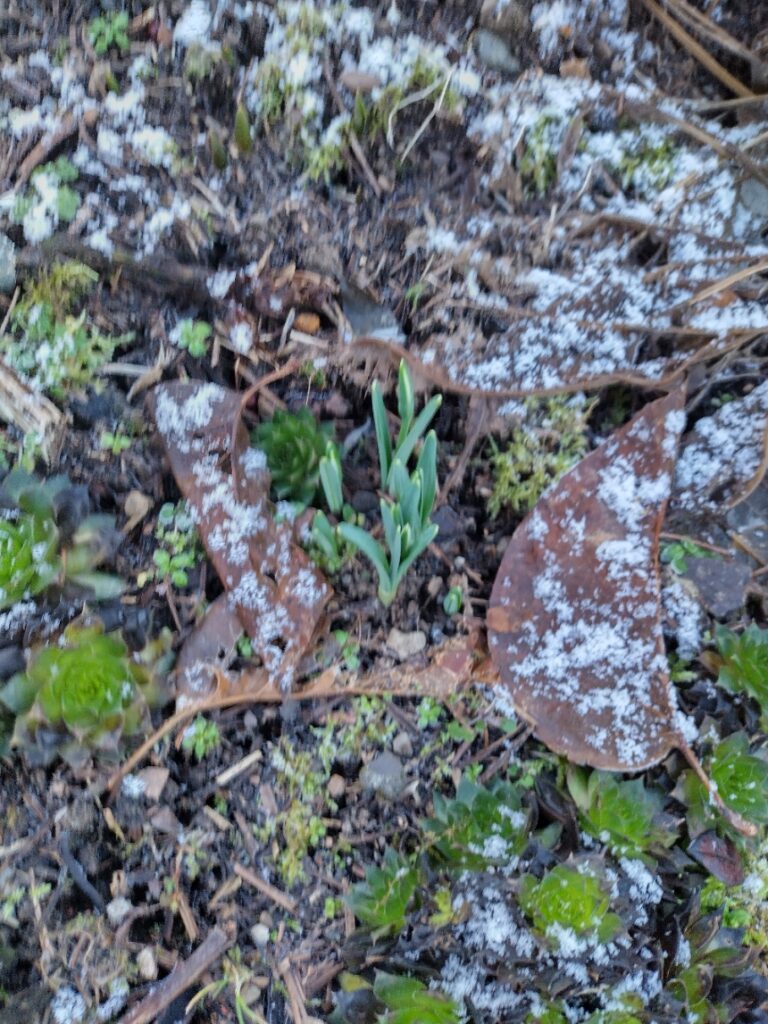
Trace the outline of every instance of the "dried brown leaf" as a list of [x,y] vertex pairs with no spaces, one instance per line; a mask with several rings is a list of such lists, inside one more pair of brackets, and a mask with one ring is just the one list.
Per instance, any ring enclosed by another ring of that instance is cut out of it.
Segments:
[[531,723],[538,738],[571,761],[609,770],[637,771],[659,761],[679,740],[674,696],[668,677],[660,618],[658,537],[671,484],[677,441],[684,422],[682,389],[652,403],[569,472],[543,498],[514,534],[505,554],[493,588],[488,615],[490,652],[520,714]]
[[[280,687],[290,687],[297,665],[310,640],[332,588],[294,540],[290,523],[275,524],[268,496],[270,479],[263,454],[250,447],[246,427],[239,421],[241,396],[212,384],[176,383],[157,387],[149,399],[178,487],[189,503],[207,553],[226,590],[229,608],[235,611],[267,673]],[[235,474],[230,452],[233,435]],[[202,679],[204,693],[211,681]],[[186,696],[201,697],[194,689]],[[184,677],[192,683],[189,671]]]

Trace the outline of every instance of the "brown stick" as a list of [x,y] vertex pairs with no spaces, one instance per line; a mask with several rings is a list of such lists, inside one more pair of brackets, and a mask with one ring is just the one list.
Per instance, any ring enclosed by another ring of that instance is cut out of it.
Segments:
[[656,17],[669,31],[685,49],[689,51],[708,71],[736,95],[741,97],[754,96],[753,92],[729,72],[695,39],[673,18],[656,3],[652,0],[643,0],[644,4],[650,13]]
[[119,1024],[151,1024],[170,1003],[195,982],[234,942],[220,928],[213,928],[204,941],[186,961],[180,962],[171,974],[154,986],[147,996],[120,1019]]
[[[52,151],[79,129],[79,121],[71,114],[67,114],[56,129],[42,138],[26,157],[19,168],[16,180],[16,186],[24,184],[38,165],[45,161]],[[87,127],[92,127],[96,122],[99,113],[95,110],[85,111],[82,117],[82,123]]]
[[261,878],[253,871],[238,863],[234,863],[234,872],[244,881],[255,888],[265,896],[293,915],[297,909],[297,902],[283,892]]

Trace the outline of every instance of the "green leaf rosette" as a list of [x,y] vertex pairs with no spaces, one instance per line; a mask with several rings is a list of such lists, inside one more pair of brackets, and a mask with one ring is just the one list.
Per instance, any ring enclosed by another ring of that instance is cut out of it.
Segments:
[[58,546],[58,531],[52,518],[31,513],[24,514],[13,510],[6,510],[6,517],[0,519],[0,611],[44,591],[55,579],[59,569]]
[[122,740],[149,728],[149,705],[157,696],[149,671],[131,658],[125,644],[118,634],[104,634],[100,626],[71,625],[65,631],[58,645],[44,647],[32,656],[26,671],[13,677],[0,692],[0,702],[17,716],[12,745],[22,750],[31,764],[49,764],[57,754],[77,769],[95,753],[103,760],[116,760]]

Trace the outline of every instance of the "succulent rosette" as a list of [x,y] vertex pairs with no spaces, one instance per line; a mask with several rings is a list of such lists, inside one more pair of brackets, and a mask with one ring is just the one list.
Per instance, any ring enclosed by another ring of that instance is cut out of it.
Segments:
[[111,516],[88,515],[88,496],[85,487],[73,487],[65,476],[57,476],[41,482],[19,468],[7,474],[0,487],[0,611],[39,594],[55,583],[71,595],[85,591],[94,601],[117,597],[124,589],[123,580],[95,569],[111,556],[119,539]]
[[52,518],[30,512],[26,513],[13,509],[0,510],[0,596],[0,611],[41,592],[52,583],[58,573],[58,531]]
[[308,506],[315,497],[319,481],[320,462],[330,444],[331,424],[319,424],[307,408],[303,408],[296,414],[278,410],[271,421],[260,424],[253,433],[252,440],[264,451],[272,478],[272,488],[277,498],[291,500]]
[[31,656],[26,672],[17,674],[0,691],[0,701],[17,717],[11,745],[22,750],[31,764],[48,764],[57,754],[75,767],[81,767],[95,752],[102,759],[112,760],[118,758],[121,741],[149,728],[149,706],[159,695],[150,671],[131,657],[119,634],[105,634],[99,625],[73,625],[65,630],[59,644],[44,647]]

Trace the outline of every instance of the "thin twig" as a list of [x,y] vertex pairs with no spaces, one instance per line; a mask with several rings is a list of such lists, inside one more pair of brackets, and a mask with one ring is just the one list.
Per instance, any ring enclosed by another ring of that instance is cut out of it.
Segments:
[[234,939],[227,936],[224,931],[216,927],[208,935],[204,941],[186,961],[181,961],[171,974],[154,986],[143,1000],[120,1018],[119,1024],[152,1024],[172,1001],[193,984],[233,943]]
[[233,869],[235,874],[247,883],[255,888],[273,902],[292,914],[296,912],[298,905],[296,901],[277,888],[258,876],[254,871],[236,862]]

